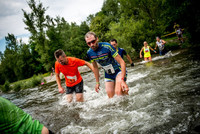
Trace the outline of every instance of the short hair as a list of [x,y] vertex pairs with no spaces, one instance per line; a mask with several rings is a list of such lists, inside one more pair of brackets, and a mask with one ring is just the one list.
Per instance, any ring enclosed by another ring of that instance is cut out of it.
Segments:
[[117,40],[115,39],[111,39],[110,42],[111,42],[115,41],[117,44]]
[[61,49],[59,49],[55,51],[54,54],[55,58],[59,58],[61,56],[66,56],[64,51]]
[[160,39],[158,35],[156,38],[157,40],[157,38]]
[[87,38],[92,35],[95,37],[96,40],[97,36],[94,32],[90,31],[85,34],[85,38]]
[[147,41],[142,42],[145,43],[149,44],[147,42]]

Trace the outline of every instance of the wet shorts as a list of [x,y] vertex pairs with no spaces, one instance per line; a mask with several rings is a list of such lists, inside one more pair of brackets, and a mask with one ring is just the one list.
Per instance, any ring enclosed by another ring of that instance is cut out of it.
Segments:
[[182,34],[178,34],[178,38],[182,38]]
[[[115,79],[120,72],[121,74],[121,70],[117,69],[117,71],[116,69],[114,74],[107,74],[105,71],[105,82],[114,82],[115,80]],[[127,78],[123,79],[126,80],[126,79]],[[126,73],[127,73],[127,72],[126,71]],[[126,75],[127,77],[127,74]]]
[[78,93],[83,93],[83,79],[81,82],[76,85],[72,87],[66,87],[66,94],[72,94],[73,92]]

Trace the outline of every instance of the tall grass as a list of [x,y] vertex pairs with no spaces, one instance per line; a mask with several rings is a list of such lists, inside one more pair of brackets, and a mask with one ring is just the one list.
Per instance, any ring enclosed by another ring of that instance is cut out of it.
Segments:
[[43,75],[37,75],[39,76],[34,75],[34,76],[28,79],[23,80],[12,83],[9,83],[8,81],[2,86],[0,88],[3,92],[7,92],[11,90],[16,91],[20,91],[22,89],[32,88],[40,85],[43,80],[44,82],[44,78]]

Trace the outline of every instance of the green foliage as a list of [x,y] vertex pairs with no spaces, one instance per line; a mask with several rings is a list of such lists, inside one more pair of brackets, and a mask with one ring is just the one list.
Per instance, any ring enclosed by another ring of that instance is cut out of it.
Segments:
[[0,86],[0,88],[3,92],[7,92],[11,90],[18,92],[19,91],[22,89],[33,88],[31,87],[39,86],[43,80],[45,83],[44,79],[44,76],[42,75],[37,75],[39,76],[34,75],[34,76],[28,79],[23,80],[12,83],[9,83],[7,80],[3,86]]
[[12,91],[13,89],[16,93],[17,92],[21,90],[22,87],[23,89],[23,84],[20,80],[19,82],[16,82],[16,83],[12,85]]
[[4,92],[6,92],[10,91],[10,85],[9,81],[6,81],[2,87],[2,89],[0,89]]
[[41,75],[37,76],[35,75],[28,81],[31,83],[27,84],[31,86],[29,87],[34,87],[40,84],[41,84],[41,82],[43,78],[43,76]]

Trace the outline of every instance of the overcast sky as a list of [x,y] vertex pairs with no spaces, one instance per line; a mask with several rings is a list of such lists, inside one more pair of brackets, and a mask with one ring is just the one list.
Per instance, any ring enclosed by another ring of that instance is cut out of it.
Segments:
[[[61,16],[59,17],[64,17],[67,22],[75,22],[79,24],[83,21],[85,21],[88,16],[88,15],[93,14],[101,10],[104,0],[40,0],[43,4],[44,7],[48,7],[46,14],[51,16],[52,17]],[[23,22],[23,15],[22,8],[26,11],[30,11],[26,0],[0,0],[0,51],[4,51],[5,44],[3,44],[5,36],[7,36],[8,33],[12,33],[16,36],[23,39],[26,43],[27,39],[27,35],[30,33],[28,31],[23,28],[25,28],[25,24]],[[37,1],[39,0],[34,0]]]

